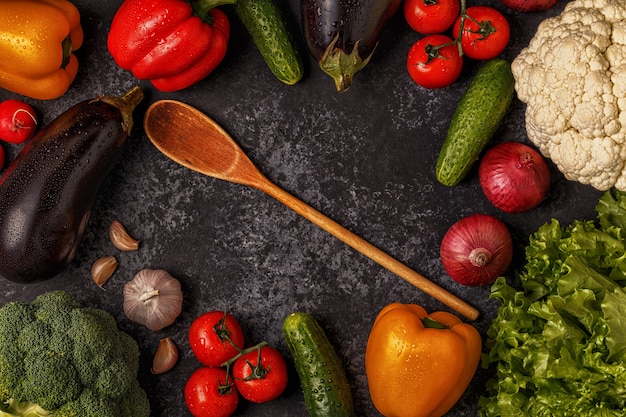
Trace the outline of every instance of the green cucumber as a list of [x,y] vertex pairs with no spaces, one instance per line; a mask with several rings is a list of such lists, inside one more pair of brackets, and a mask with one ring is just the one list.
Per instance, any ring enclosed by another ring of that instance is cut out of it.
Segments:
[[463,180],[479,157],[481,153],[492,138],[508,110],[514,96],[514,80],[509,62],[505,59],[495,58],[484,63],[478,70],[461,99],[452,118],[448,131],[439,154],[436,166],[436,178],[442,184],[448,186],[455,186]]
[[237,0],[234,6],[235,12],[247,30],[269,68],[279,80],[288,85],[296,84],[302,77],[304,73],[304,67],[301,55],[294,38],[287,24],[281,9],[283,3],[279,3],[275,0]]
[[352,395],[343,366],[335,350],[318,322],[309,314],[301,312],[295,312],[286,317],[283,324],[283,333],[288,347],[293,357],[294,363],[299,376],[307,410],[310,417],[355,417]]

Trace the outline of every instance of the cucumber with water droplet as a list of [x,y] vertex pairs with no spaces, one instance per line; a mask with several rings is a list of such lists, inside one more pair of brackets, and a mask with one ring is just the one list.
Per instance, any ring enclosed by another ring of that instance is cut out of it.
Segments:
[[442,184],[448,186],[454,186],[460,183],[468,173],[493,136],[507,112],[514,96],[514,80],[509,62],[504,59],[496,58],[484,63],[478,70],[458,104],[440,151],[436,166],[436,178]]
[[294,363],[299,376],[306,406],[310,417],[355,417],[351,390],[341,361],[321,326],[309,313],[295,312],[286,317],[283,324],[283,332],[286,343],[293,357]]
[[237,0],[234,7],[236,13],[250,35],[270,70],[279,80],[288,85],[296,84],[302,77],[304,73],[304,67],[302,58],[294,37],[283,12],[284,3],[279,3],[275,0]]

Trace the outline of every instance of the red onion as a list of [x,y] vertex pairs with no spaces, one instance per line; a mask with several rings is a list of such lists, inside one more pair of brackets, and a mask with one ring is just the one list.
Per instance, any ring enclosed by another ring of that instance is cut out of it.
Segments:
[[501,0],[502,4],[514,10],[522,12],[533,12],[544,11],[549,9],[553,7],[557,2],[557,0]]
[[485,153],[479,165],[479,180],[483,191],[488,200],[496,207],[506,212],[513,213],[520,213],[534,208],[540,204],[545,198],[550,189],[550,171],[544,158],[534,149],[524,144],[516,142],[506,142],[494,146]]
[[451,226],[443,237],[440,248],[440,256],[444,268],[451,278],[462,284],[474,286],[491,284],[499,276],[505,272],[512,260],[513,249],[511,236],[506,226],[499,220],[492,216],[484,214],[473,214],[462,219]]

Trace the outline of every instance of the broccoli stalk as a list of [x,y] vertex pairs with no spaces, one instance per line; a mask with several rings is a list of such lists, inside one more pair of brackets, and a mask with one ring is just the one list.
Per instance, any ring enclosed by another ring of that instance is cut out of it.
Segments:
[[11,398],[6,404],[0,404],[0,417],[20,417],[49,417],[53,415],[36,404],[28,402],[19,402]]
[[139,350],[136,341],[129,335],[119,330],[113,316],[102,310],[82,306],[65,291],[52,291],[39,296],[31,303],[13,301],[0,308],[0,371],[0,416],[45,417],[149,417],[150,411],[147,396],[137,381],[139,362]]

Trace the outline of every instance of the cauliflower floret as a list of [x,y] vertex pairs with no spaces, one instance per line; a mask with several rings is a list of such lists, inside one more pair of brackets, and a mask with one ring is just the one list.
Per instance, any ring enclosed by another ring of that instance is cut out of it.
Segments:
[[[561,161],[559,166],[567,179],[578,181],[585,184],[589,184],[599,189],[603,188],[604,184],[615,184],[622,174],[623,160],[626,155],[626,149],[609,137],[595,138],[581,141],[579,132],[574,129],[570,129],[559,135],[559,142],[548,143],[547,146],[553,160]],[[574,177],[571,173],[575,173]]]
[[529,139],[537,146],[544,156],[550,158],[568,179],[591,185],[600,190],[607,190],[613,186],[626,192],[626,3],[622,0],[575,0],[568,3],[561,14],[543,21],[527,47],[522,50],[512,63],[512,71],[516,81],[517,97],[526,104],[526,127]]

